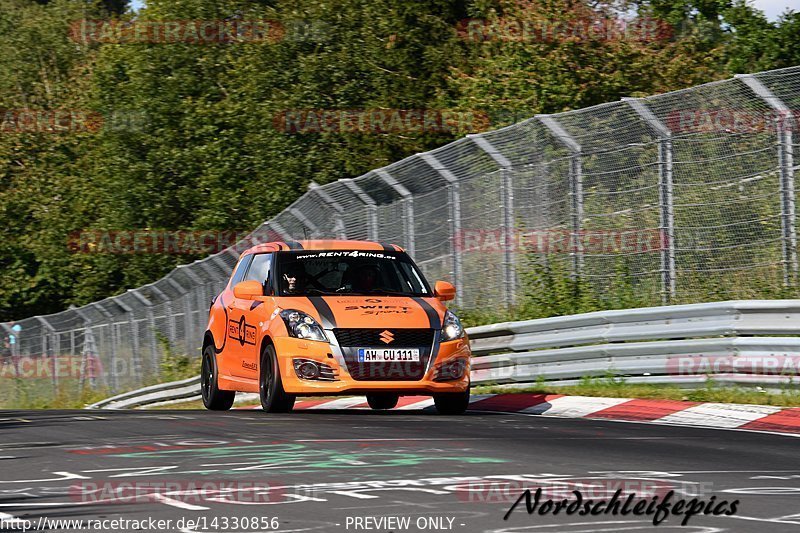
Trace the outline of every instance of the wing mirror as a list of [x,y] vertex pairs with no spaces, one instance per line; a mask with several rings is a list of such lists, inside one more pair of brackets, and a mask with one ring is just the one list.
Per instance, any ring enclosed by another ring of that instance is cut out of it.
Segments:
[[436,281],[434,288],[434,296],[443,301],[453,300],[456,294],[456,290],[455,286],[448,282],[444,281]]
[[249,280],[247,281],[243,281],[235,285],[233,289],[234,296],[239,299],[252,300],[263,295],[263,287],[261,283],[255,280]]

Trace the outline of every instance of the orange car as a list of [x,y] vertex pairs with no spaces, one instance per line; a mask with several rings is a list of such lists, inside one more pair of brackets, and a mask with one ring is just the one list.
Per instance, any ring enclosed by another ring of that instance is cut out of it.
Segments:
[[203,402],[207,409],[226,410],[232,406],[236,392],[258,392],[265,412],[286,412],[292,409],[296,396],[365,395],[372,409],[392,409],[402,395],[431,395],[440,414],[461,414],[468,407],[470,392],[470,346],[460,320],[441,303],[454,297],[455,289],[452,284],[439,280],[432,291],[421,272],[401,247],[374,242],[335,240],[267,243],[253,247],[242,254],[225,289],[213,301],[203,344],[201,383]]

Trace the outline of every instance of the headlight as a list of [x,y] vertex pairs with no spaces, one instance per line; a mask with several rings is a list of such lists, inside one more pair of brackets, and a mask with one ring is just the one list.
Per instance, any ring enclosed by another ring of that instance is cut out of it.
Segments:
[[284,310],[279,313],[286,325],[288,331],[291,336],[302,339],[321,341],[326,341],[328,340],[322,328],[315,319],[305,313],[295,310]]
[[443,342],[454,340],[463,337],[464,331],[460,321],[457,316],[448,310],[445,315],[440,340]]

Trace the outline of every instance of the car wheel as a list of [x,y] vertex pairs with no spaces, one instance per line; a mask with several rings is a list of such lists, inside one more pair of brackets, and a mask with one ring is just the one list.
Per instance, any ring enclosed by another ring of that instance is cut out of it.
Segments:
[[433,397],[436,408],[439,414],[446,415],[459,415],[464,413],[467,409],[469,405],[470,395],[470,391],[468,388],[465,392],[459,393],[447,393],[435,395]]
[[377,394],[366,394],[367,401],[370,407],[375,410],[387,410],[396,407],[399,397],[397,394],[384,394],[381,393]]
[[261,372],[260,379],[260,398],[262,407],[264,411],[272,413],[283,413],[291,411],[295,402],[295,396],[286,393],[283,387],[280,373],[280,369],[274,347],[270,345],[266,345],[262,351],[260,368]]
[[223,411],[228,410],[232,407],[235,397],[235,391],[225,391],[219,389],[217,379],[218,375],[214,345],[210,344],[205,347],[203,351],[201,373],[201,393],[204,406],[210,410],[216,410]]

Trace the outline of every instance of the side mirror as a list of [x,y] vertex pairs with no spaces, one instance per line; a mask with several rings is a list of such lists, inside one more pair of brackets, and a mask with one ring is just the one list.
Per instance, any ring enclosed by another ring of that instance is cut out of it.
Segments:
[[455,286],[448,282],[444,281],[436,281],[434,288],[434,296],[443,301],[453,300],[456,294],[456,290]]
[[260,282],[253,280],[246,281],[243,281],[235,285],[233,289],[234,295],[236,298],[248,300],[252,300],[263,295],[263,288]]

